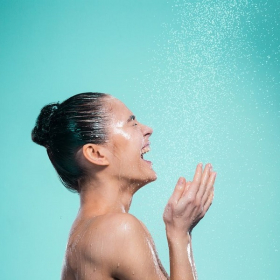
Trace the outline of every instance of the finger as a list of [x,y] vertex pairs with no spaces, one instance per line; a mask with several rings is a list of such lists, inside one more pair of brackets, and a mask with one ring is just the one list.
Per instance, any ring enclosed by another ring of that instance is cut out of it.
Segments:
[[170,199],[174,201],[177,204],[183,193],[185,189],[185,186],[186,182],[185,178],[181,177],[180,177],[176,185],[173,193]]
[[214,171],[212,166],[211,166],[209,174],[210,177],[215,171]]
[[214,197],[214,189],[213,189],[204,206],[204,216],[205,214],[208,210],[212,204]]
[[183,191],[182,197],[184,197],[187,193],[189,189],[192,182],[191,181],[187,181],[185,185],[184,192]]
[[188,181],[185,184],[185,185],[183,193],[179,199],[176,203],[177,204],[176,207],[177,211],[179,211],[179,212],[184,210],[186,206],[186,205],[189,201],[189,198],[188,191],[190,187],[191,183],[192,182]]
[[189,195],[194,196],[197,194],[197,193],[200,185],[202,173],[202,163],[200,163],[199,165],[198,163],[196,170],[193,180],[189,189]]
[[208,163],[205,168],[202,175],[201,181],[201,185],[198,191],[197,196],[197,197],[201,199],[203,196],[206,190],[207,185],[207,181],[208,181],[211,170],[212,167],[210,163]]
[[208,198],[211,193],[212,192],[216,177],[217,173],[216,172],[212,172],[212,173],[209,178],[207,183],[206,190],[202,198],[202,205],[204,205],[208,199]]

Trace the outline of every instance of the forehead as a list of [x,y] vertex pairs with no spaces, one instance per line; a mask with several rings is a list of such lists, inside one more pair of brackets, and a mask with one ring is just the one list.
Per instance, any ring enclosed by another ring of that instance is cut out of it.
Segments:
[[113,119],[122,120],[127,120],[130,115],[132,115],[132,113],[126,105],[122,102],[116,98],[110,96],[106,101],[108,108],[109,111],[112,116]]

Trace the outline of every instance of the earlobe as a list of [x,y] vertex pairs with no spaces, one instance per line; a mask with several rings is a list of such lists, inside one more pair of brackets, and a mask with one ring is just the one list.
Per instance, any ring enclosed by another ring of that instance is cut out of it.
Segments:
[[109,162],[106,156],[105,148],[99,145],[90,143],[85,145],[84,145],[82,150],[83,152],[84,157],[90,162],[96,165],[100,165],[103,166],[109,165]]

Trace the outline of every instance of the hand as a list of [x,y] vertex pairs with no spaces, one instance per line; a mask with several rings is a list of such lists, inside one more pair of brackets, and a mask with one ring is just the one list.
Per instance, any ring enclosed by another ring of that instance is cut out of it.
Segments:
[[212,167],[211,164],[207,164],[203,172],[202,164],[198,164],[194,177],[192,182],[186,182],[185,178],[181,177],[178,181],[174,191],[165,208],[163,218],[166,226],[167,236],[170,237],[181,237],[185,236],[192,231],[192,230],[203,217],[208,210],[212,202],[214,195],[214,188],[213,188],[216,176],[216,173],[212,171]]

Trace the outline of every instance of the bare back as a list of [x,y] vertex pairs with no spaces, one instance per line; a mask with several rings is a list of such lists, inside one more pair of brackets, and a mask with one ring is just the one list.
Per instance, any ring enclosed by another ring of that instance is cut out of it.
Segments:
[[124,213],[114,213],[90,218],[81,218],[76,220],[73,225],[66,250],[65,261],[62,274],[62,280],[72,280],[77,279],[81,280],[98,279],[128,279],[165,279],[168,277],[158,258],[153,241],[148,231],[144,225],[132,215]]

